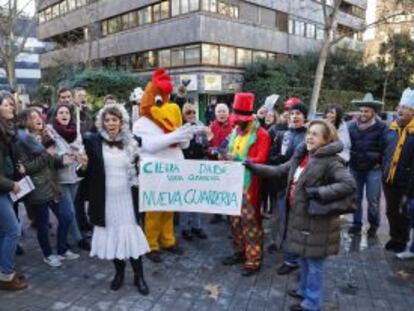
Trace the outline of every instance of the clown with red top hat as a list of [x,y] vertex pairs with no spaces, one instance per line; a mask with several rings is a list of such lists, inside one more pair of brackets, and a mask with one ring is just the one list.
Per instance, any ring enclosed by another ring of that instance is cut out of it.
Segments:
[[[264,235],[261,221],[260,204],[260,179],[247,171],[245,173],[243,193],[243,202],[241,216],[235,216],[231,217],[231,226],[235,250],[234,254],[223,259],[223,265],[231,265],[240,263],[244,263],[244,269],[241,275],[248,276],[253,275],[260,269],[262,254],[262,247]],[[253,111],[255,96],[251,93],[236,93],[233,105],[233,111],[232,120],[236,126],[230,137],[228,149],[227,159],[235,161],[248,161],[254,163],[266,163],[270,147],[270,138],[266,130],[261,127],[259,122],[254,118]]]

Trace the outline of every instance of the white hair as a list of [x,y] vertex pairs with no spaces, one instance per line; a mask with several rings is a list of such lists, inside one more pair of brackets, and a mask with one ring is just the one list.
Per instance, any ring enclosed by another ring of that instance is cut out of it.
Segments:
[[215,108],[215,112],[216,114],[218,110],[222,108],[224,108],[228,113],[229,111],[229,107],[224,103],[218,103]]

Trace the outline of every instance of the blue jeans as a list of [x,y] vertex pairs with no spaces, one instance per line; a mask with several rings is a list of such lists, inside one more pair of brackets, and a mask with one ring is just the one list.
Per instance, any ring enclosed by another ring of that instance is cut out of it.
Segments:
[[13,204],[8,195],[9,194],[2,194],[0,197],[0,272],[4,274],[12,274],[14,271],[14,259],[17,245],[21,232],[19,224],[16,216],[13,209]]
[[364,194],[364,190],[366,187],[366,194],[368,206],[368,221],[371,227],[378,228],[380,224],[380,210],[379,212],[380,204],[381,191],[382,177],[382,172],[380,168],[363,171],[359,171],[351,169],[351,172],[356,182],[357,186],[357,209],[354,214],[353,226],[358,228],[362,228],[362,224],[363,212],[362,205]]
[[191,228],[197,229],[201,229],[201,214],[197,213],[185,213],[185,212],[180,214],[180,225],[183,231],[184,230],[191,230]]
[[301,271],[300,274],[300,282],[299,286],[298,293],[304,297],[304,299],[301,303],[302,307],[308,310],[320,310],[322,302],[323,280],[325,258],[320,258],[316,259],[312,258],[300,258]]
[[39,205],[32,205],[31,207],[34,211],[37,228],[37,238],[44,257],[49,257],[52,253],[49,237],[49,207],[55,215],[58,221],[57,236],[57,254],[60,255],[64,254],[67,250],[67,239],[69,228],[73,219],[73,214],[69,208],[69,205],[62,195],[62,197],[58,204],[50,202]]
[[63,200],[64,201],[60,204],[66,204],[68,205],[64,207],[71,210],[72,214],[74,214],[73,220],[69,228],[69,233],[74,241],[77,242],[81,240],[82,240],[82,235],[79,228],[76,217],[76,212],[74,202],[75,204],[75,199],[77,194],[79,183],[74,183],[76,184],[61,184],[62,195],[61,200]]

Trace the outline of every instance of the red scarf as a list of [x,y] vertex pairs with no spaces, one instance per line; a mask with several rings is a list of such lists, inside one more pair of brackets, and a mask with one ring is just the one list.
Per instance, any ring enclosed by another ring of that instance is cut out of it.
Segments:
[[61,124],[55,119],[53,123],[53,127],[57,132],[58,134],[64,138],[67,143],[72,143],[77,137],[76,126],[75,124],[71,122],[67,125],[66,126]]
[[288,189],[288,200],[290,208],[293,208],[293,205],[294,197],[298,181],[301,174],[308,164],[309,160],[309,156],[307,153],[302,159],[298,167],[294,173]]

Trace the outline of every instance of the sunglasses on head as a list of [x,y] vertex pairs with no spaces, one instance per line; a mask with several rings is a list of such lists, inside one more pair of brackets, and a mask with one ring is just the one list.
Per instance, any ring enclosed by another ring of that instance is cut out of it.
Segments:
[[188,111],[186,111],[185,114],[186,115],[196,114],[196,111],[190,110]]

